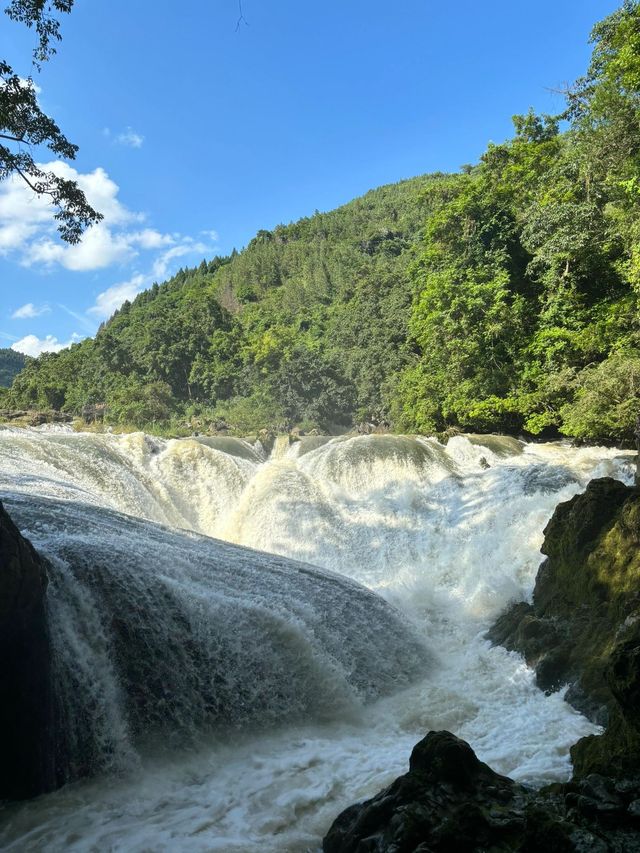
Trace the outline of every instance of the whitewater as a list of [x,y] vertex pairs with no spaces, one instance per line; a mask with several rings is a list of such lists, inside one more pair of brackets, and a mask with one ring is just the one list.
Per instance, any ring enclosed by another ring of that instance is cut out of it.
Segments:
[[51,562],[48,609],[70,775],[90,775],[34,800],[0,808],[0,849],[14,851],[316,851],[335,816],[346,806],[379,791],[407,768],[411,747],[431,729],[448,729],[463,738],[497,771],[531,786],[569,778],[569,746],[597,728],[564,701],[563,691],[545,697],[520,656],[490,645],[483,634],[511,601],[530,598],[541,557],[542,532],[556,505],[582,490],[590,479],[607,475],[632,482],[632,453],[606,448],[573,448],[563,443],[529,444],[501,436],[455,436],[445,446],[432,437],[384,436],[279,438],[269,454],[261,444],[228,437],[163,440],[139,433],[127,435],[75,433],[60,428],[23,430],[0,428],[0,497],[23,532]]

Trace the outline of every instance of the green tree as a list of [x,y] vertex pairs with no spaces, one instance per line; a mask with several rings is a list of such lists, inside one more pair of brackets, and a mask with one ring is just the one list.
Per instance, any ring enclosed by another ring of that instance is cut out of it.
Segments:
[[[38,103],[36,89],[31,74],[24,78],[18,75],[6,61],[0,59],[0,181],[16,174],[37,195],[49,198],[56,211],[55,216],[61,238],[70,243],[77,243],[86,227],[102,219],[102,215],[94,210],[88,202],[85,195],[76,182],[59,176],[52,171],[43,170],[34,159],[32,149],[44,146],[57,156],[70,160],[75,158],[78,147],[67,140],[54,120],[43,112]],[[38,40],[33,57],[33,64],[37,69],[55,53],[55,42],[60,40],[60,24],[54,13],[69,13],[74,0],[12,0],[5,12],[14,20],[36,29]]]

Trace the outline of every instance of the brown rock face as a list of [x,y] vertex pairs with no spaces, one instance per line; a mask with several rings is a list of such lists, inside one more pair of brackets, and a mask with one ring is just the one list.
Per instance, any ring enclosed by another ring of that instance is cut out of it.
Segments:
[[54,788],[56,784],[54,739],[54,708],[51,669],[51,657],[46,618],[45,596],[47,583],[46,563],[22,535],[0,503],[0,799],[17,799],[30,797]]

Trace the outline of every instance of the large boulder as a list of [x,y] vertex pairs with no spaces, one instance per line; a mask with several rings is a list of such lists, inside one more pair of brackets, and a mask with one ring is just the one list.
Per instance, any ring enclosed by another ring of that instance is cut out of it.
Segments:
[[616,789],[608,780],[593,776],[581,781],[552,787],[540,792],[532,791],[496,773],[478,759],[469,745],[447,731],[429,733],[412,751],[409,771],[372,799],[349,807],[334,822],[323,842],[323,853],[472,853],[508,851],[568,853],[616,851],[620,853],[637,853],[640,849],[640,813],[637,788]]
[[54,745],[55,728],[50,646],[47,627],[45,598],[47,583],[46,563],[19,531],[0,502],[0,799],[16,799],[30,797],[54,788],[56,784],[55,752]]
[[518,603],[501,616],[488,634],[493,641],[522,653],[535,670],[539,687],[549,692],[568,684],[567,700],[607,729],[604,735],[582,739],[572,750],[575,774],[580,777],[594,772],[623,777],[640,769],[640,490],[608,478],[592,481],[585,492],[558,506],[546,529],[542,551],[547,557],[537,575],[532,604]]
[[495,846],[522,832],[523,818],[524,790],[508,779],[498,775],[477,759],[470,746],[450,733],[444,732],[431,732],[413,748],[409,771],[372,799],[350,807],[337,818],[323,842],[323,853],[380,853],[384,851],[443,850],[466,850],[474,839],[481,845],[492,846],[496,849],[511,849]]

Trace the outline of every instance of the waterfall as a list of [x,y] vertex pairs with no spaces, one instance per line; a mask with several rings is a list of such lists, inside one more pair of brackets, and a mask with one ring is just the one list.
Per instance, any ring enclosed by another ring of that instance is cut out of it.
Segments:
[[568,777],[570,745],[595,727],[565,704],[562,693],[543,696],[519,656],[488,645],[483,633],[508,602],[529,596],[540,560],[541,533],[557,502],[570,498],[595,476],[633,477],[632,455],[615,449],[570,447],[562,443],[528,444],[501,436],[457,436],[444,445],[432,438],[381,435],[277,441],[270,456],[249,442],[225,437],[165,440],[137,434],[125,436],[0,429],[0,493],[22,530],[52,562],[49,607],[70,776],[91,772],[96,778],[11,810],[0,835],[2,849],[66,849],[275,851],[312,849],[340,808],[376,791],[403,770],[410,748],[429,728],[448,728],[469,741],[482,759],[522,782],[541,783]]
[[274,460],[278,460],[288,455],[290,444],[290,438],[288,434],[276,435],[270,455],[270,459]]
[[49,610],[55,668],[71,775],[125,766],[137,760],[140,745],[177,748],[223,728],[266,727],[289,720],[342,718],[360,703],[405,687],[427,668],[428,655],[416,632],[381,598],[349,580],[314,567],[166,528],[104,509],[61,501],[8,499],[6,508],[51,563]]

